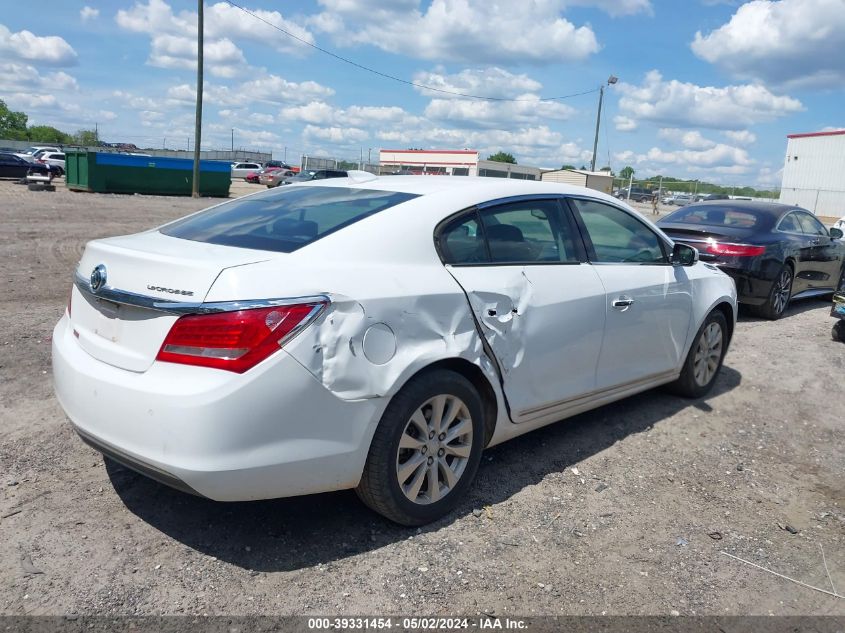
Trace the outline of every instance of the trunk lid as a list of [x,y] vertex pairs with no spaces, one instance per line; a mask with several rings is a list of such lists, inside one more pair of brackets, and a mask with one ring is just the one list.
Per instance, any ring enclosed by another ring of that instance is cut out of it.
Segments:
[[281,254],[202,243],[166,236],[156,230],[140,234],[93,241],[88,244],[77,269],[77,277],[89,291],[83,291],[75,285],[72,291],[71,324],[80,346],[93,357],[112,365],[132,371],[143,372],[152,364],[165,337],[178,316],[150,308],[118,303],[90,292],[90,280],[95,268],[102,266],[106,270],[104,287],[164,301],[201,304],[218,275],[225,269],[275,258]]
[[659,222],[658,227],[674,241],[692,246],[699,250],[699,254],[702,261],[713,262],[719,259],[718,255],[706,252],[706,247],[709,240],[725,243],[748,243],[754,232],[751,228],[739,227],[684,223],[667,223]]

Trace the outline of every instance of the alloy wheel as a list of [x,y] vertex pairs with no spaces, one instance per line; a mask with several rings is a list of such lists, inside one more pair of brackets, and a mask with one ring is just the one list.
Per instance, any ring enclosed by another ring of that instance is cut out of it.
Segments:
[[785,309],[790,299],[792,278],[789,268],[785,267],[781,272],[777,280],[773,291],[772,306],[775,314],[780,315]]
[[467,406],[461,399],[453,395],[441,394],[428,399],[412,414],[405,427],[400,438],[396,461],[396,474],[399,485],[405,497],[415,504],[429,504],[439,501],[455,487],[466,469],[472,451],[473,431],[473,422]]
[[713,322],[706,326],[699,339],[693,363],[693,375],[696,383],[700,386],[708,385],[717,371],[721,359],[723,343],[722,329],[718,323]]

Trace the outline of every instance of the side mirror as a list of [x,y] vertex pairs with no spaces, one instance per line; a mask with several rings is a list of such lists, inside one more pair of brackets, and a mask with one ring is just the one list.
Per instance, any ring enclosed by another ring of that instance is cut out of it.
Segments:
[[675,266],[691,266],[699,261],[699,254],[697,249],[686,244],[676,243],[673,248],[671,259],[671,263]]
[[845,234],[842,229],[836,228],[832,228],[829,230],[829,234],[832,240],[833,239],[842,239],[843,235]]

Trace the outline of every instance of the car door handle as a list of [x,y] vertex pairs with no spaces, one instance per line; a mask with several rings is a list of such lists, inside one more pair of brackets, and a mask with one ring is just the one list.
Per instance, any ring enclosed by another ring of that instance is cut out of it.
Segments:
[[617,309],[624,311],[635,303],[633,298],[623,296],[616,299],[612,302],[612,306]]

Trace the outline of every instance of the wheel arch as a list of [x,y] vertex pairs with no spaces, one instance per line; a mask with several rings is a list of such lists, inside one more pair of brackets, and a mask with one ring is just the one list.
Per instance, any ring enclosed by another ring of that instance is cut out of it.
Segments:
[[734,331],[736,319],[736,314],[732,305],[726,301],[722,301],[713,307],[710,312],[719,311],[724,315],[727,325],[727,343],[730,344]]
[[449,370],[461,375],[471,382],[480,395],[483,407],[484,437],[484,447],[488,445],[495,430],[499,413],[499,400],[497,392],[484,372],[478,365],[460,357],[451,357],[435,361],[419,369],[405,380],[397,393],[407,384],[411,381],[422,375],[439,370]]

